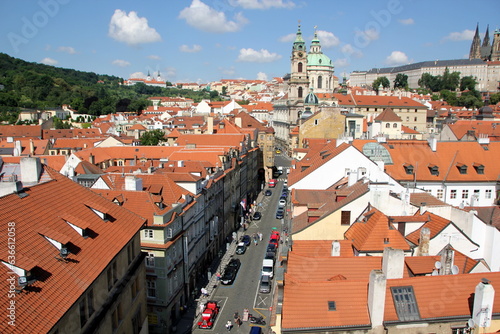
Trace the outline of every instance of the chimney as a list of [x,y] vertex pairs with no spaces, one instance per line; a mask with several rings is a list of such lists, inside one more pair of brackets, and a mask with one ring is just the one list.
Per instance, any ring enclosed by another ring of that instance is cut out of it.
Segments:
[[184,167],[184,161],[183,160],[179,160],[177,163],[177,167]]
[[372,270],[370,273],[368,292],[368,307],[371,321],[372,329],[383,325],[385,305],[386,289],[386,285],[387,281],[384,273],[380,270]]
[[340,256],[340,242],[338,240],[334,240],[332,243],[331,256]]
[[441,254],[441,266],[439,274],[442,275],[448,275],[452,274],[452,268],[454,264],[454,250],[450,247],[452,246],[448,244],[442,251]]
[[382,266],[382,270],[385,275],[387,279],[403,278],[404,266],[404,254],[403,250],[399,249],[394,249],[390,247],[386,247],[383,252]]
[[213,121],[213,117],[209,116],[207,119],[207,130],[208,134],[213,134],[214,132],[214,130],[213,125],[214,125]]
[[89,161],[91,164],[95,164],[95,158],[93,154],[90,154],[89,157]]
[[125,176],[125,190],[130,191],[142,191],[143,186],[142,183],[142,179],[140,178],[136,178],[136,177],[132,175],[127,175],[129,176]]
[[474,297],[472,319],[476,328],[481,327],[485,328],[490,327],[492,315],[494,298],[495,296],[495,291],[489,280],[483,278],[481,282],[476,286],[475,291]]
[[428,143],[432,151],[432,152],[436,152],[437,148],[437,138],[436,138],[432,136],[428,139]]
[[236,117],[235,119],[235,123],[238,127],[242,128],[242,121],[241,117]]
[[423,227],[420,232],[419,246],[418,249],[418,256],[427,256],[429,255],[430,235],[430,229],[427,227]]
[[30,151],[30,155],[33,156],[34,154],[35,148],[34,143],[32,139],[31,138],[29,143]]
[[29,157],[22,157],[20,160],[21,180],[23,184],[34,184],[38,183],[42,170],[41,162],[39,158]]

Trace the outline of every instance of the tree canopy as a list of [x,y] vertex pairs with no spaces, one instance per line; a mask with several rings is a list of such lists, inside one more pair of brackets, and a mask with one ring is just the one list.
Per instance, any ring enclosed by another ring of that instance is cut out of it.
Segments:
[[398,88],[406,90],[408,90],[408,77],[406,74],[398,73],[395,78],[394,83],[394,87],[395,89]]
[[157,129],[149,131],[148,131],[143,134],[140,139],[141,145],[145,145],[152,146],[158,145],[160,142],[164,141],[165,132],[161,130]]
[[388,78],[384,76],[380,77],[379,77],[373,81],[372,86],[374,90],[378,92],[381,86],[384,88],[389,88],[390,86],[390,82]]

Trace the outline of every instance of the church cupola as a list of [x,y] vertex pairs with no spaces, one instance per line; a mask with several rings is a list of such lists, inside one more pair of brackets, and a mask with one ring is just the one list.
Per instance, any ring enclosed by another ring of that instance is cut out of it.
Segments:
[[305,42],[302,37],[301,28],[300,23],[299,23],[297,32],[295,40],[293,44],[293,51],[304,52],[305,50]]

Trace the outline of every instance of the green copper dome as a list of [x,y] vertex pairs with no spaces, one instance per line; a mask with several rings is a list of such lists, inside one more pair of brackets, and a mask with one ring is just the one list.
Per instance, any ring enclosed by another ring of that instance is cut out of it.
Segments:
[[315,105],[319,104],[319,100],[317,96],[313,93],[313,89],[311,88],[310,87],[310,91],[308,94],[305,98],[304,100],[304,104]]
[[333,63],[330,58],[322,53],[309,53],[307,56],[307,66],[321,66],[333,68],[334,67]]

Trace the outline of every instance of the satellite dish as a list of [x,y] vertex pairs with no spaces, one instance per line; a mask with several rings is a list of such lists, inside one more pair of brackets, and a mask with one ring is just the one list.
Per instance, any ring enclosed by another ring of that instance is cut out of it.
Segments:
[[432,274],[430,275],[435,276],[439,275],[439,274],[438,270],[433,270]]
[[441,267],[441,262],[440,261],[436,261],[434,266],[435,266],[436,269],[440,269]]
[[453,265],[451,269],[451,273],[454,274],[454,275],[459,273],[459,267],[457,265]]
[[471,328],[475,327],[475,323],[473,319],[472,318],[468,320],[468,327]]

